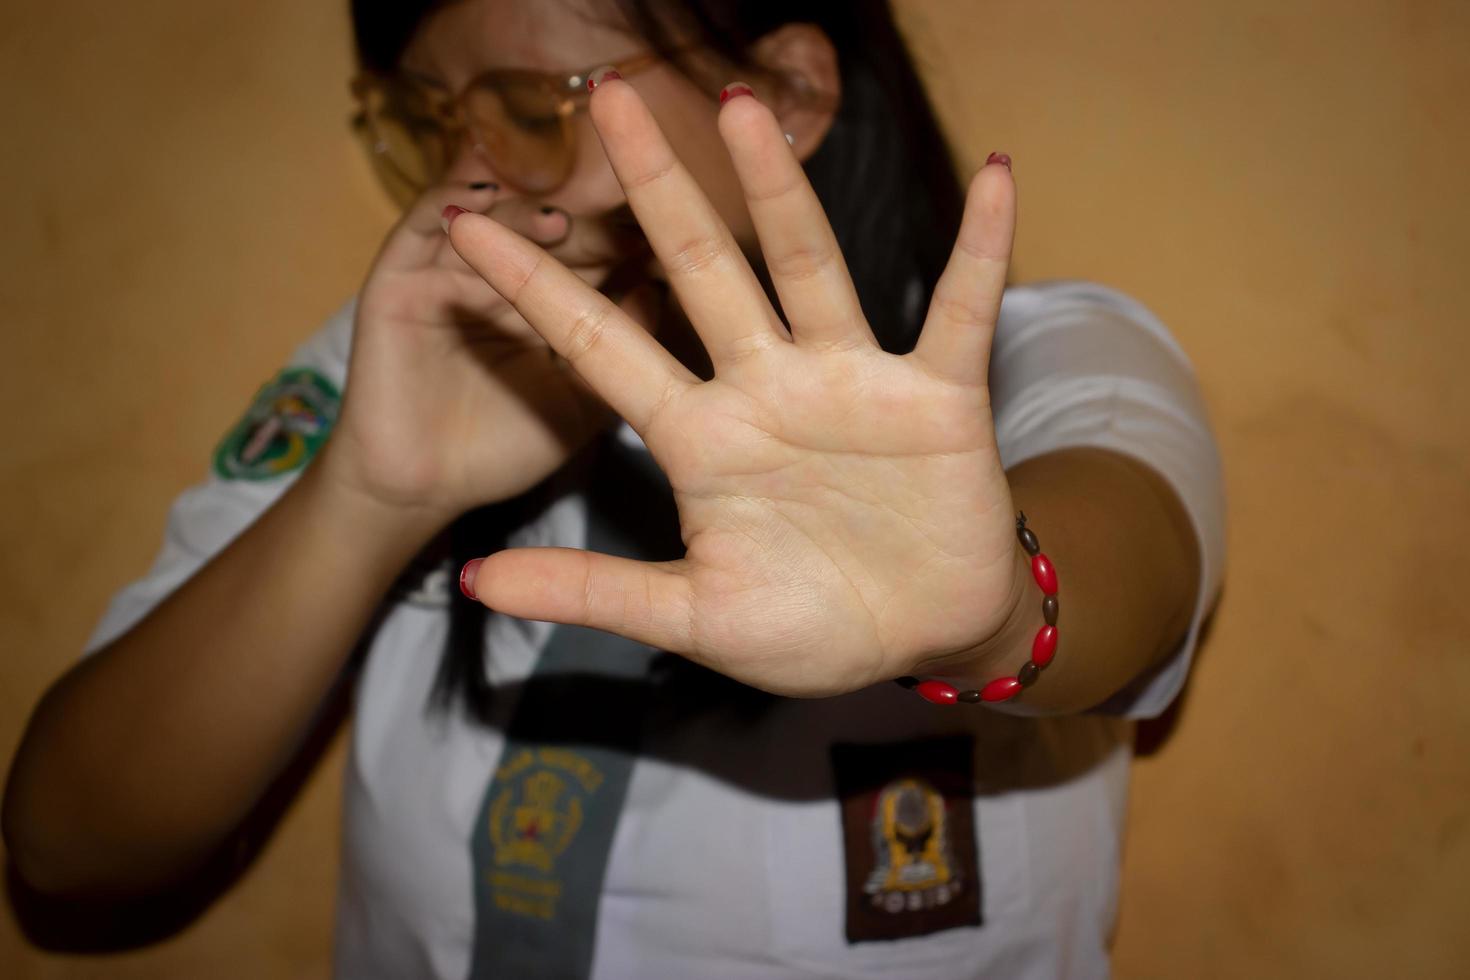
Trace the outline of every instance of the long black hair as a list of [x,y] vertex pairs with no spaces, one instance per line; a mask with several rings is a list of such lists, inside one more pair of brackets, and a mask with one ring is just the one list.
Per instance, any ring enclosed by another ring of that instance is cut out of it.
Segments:
[[[899,354],[913,348],[928,301],[956,238],[965,198],[954,160],[886,0],[618,0],[628,23],[660,54],[692,75],[680,52],[693,41],[736,65],[748,65],[754,42],[787,23],[809,23],[823,29],[836,49],[841,81],[841,101],[831,130],[804,167],[831,223],[870,324],[884,349]],[[483,670],[485,607],[451,591],[450,630],[431,703],[441,709],[460,703],[476,718],[487,720],[494,691]],[[360,67],[391,73],[419,25],[446,0],[350,0]],[[520,498],[463,514],[451,528],[452,569],[504,546],[509,531],[534,516],[545,503],[545,495],[534,491]]]

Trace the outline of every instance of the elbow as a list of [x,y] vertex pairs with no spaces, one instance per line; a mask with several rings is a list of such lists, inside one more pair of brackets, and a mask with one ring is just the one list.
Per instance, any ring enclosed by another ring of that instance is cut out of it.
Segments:
[[17,750],[0,805],[0,829],[13,877],[30,892],[51,899],[87,902],[133,900],[156,895],[185,879],[213,853],[204,841],[176,826],[158,826],[156,814],[141,816],[86,759],[85,752],[57,733],[58,726],[48,723],[44,700]]
[[62,899],[76,899],[86,897],[85,889],[54,862],[47,861],[38,849],[17,838],[11,826],[7,821],[4,834],[11,875],[29,891],[49,898]]
[[47,831],[52,822],[48,820],[33,788],[25,777],[23,759],[18,755],[13,766],[0,810],[0,831],[12,873],[31,891],[53,898],[76,898],[85,896],[86,888],[66,859],[66,849],[51,839]]
[[92,902],[142,897],[152,890],[153,882],[136,879],[138,869],[125,860],[119,863],[119,850],[103,840],[78,812],[79,801],[61,798],[56,790],[36,783],[13,771],[0,812],[0,829],[13,878],[31,893],[53,900]]
[[53,737],[58,728],[51,717],[58,684],[49,691],[35,710],[13,758],[0,807],[0,832],[13,874],[31,891],[52,898],[76,899],[94,896],[86,846],[79,846],[78,826],[95,807],[67,790],[73,779],[66,774],[66,753]]

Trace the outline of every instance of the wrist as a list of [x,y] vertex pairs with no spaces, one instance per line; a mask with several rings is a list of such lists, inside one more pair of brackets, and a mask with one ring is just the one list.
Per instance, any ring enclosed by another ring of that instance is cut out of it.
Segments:
[[318,497],[322,510],[355,534],[372,536],[395,546],[393,550],[405,552],[404,560],[410,558],[456,516],[449,508],[428,503],[393,501],[375,493],[361,480],[348,452],[330,437],[301,478],[306,490]]
[[1044,624],[1039,594],[1032,576],[1029,557],[1018,547],[1012,557],[1013,573],[1004,606],[1005,612],[1001,625],[990,637],[968,650],[917,665],[914,672],[943,679],[961,688],[980,688],[997,677],[1014,674],[1027,659],[1037,630]]

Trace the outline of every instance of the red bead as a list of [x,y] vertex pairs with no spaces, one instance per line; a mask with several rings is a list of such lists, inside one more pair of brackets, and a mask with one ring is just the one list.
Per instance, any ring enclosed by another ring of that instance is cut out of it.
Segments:
[[1031,660],[1039,667],[1045,667],[1050,663],[1055,654],[1058,638],[1058,632],[1055,626],[1047,625],[1039,629],[1034,639],[1031,655]]
[[1017,677],[1004,677],[989,682],[981,691],[982,700],[988,702],[996,702],[1008,700],[1020,692],[1024,688]]
[[936,680],[927,680],[918,684],[915,690],[921,696],[932,703],[945,705],[954,704],[958,699],[958,690],[950,684]]
[[1058,590],[1058,581],[1055,568],[1043,552],[1032,557],[1031,566],[1034,578],[1045,595],[1054,595]]

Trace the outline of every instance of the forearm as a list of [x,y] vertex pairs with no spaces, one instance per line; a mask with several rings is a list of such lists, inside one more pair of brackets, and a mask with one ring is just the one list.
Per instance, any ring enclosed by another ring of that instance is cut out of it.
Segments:
[[[1196,536],[1175,491],[1157,473],[1133,459],[1106,450],[1069,449],[1037,457],[1012,467],[1007,473],[1016,507],[1024,511],[1046,554],[1056,567],[1060,583],[1057,654],[1036,682],[1003,709],[1040,714],[1074,713],[1097,705],[1174,649],[1188,627],[1200,576]],[[1027,555],[1017,546],[1018,588],[1007,624],[983,649],[930,670],[960,687],[977,689],[996,677],[1013,676],[1030,657],[1032,640],[1043,625],[1042,593],[1032,578]]]
[[35,711],[14,761],[4,803],[4,836],[20,872],[39,888],[65,892],[132,891],[175,878],[212,852],[240,821],[291,757],[379,599],[396,574],[437,528],[431,518],[388,511],[330,479],[325,452],[267,512],[128,633],[77,666],[55,683]]

